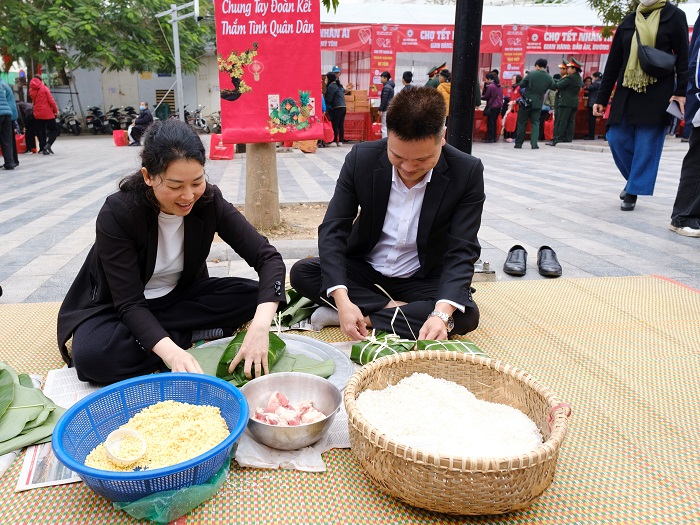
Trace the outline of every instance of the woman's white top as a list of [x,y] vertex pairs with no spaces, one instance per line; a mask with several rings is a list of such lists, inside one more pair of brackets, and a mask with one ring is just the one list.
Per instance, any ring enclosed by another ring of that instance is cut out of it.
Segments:
[[184,260],[184,217],[160,212],[158,218],[158,241],[156,261],[153,275],[146,285],[144,292],[146,299],[152,299],[164,296],[174,289],[178,283],[183,270]]

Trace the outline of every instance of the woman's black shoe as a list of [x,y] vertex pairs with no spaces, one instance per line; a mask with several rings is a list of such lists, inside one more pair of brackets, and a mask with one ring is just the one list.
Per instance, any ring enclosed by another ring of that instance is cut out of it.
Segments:
[[623,200],[621,204],[621,211],[630,211],[634,210],[636,203],[637,199],[637,195],[633,195],[628,193],[626,193]]

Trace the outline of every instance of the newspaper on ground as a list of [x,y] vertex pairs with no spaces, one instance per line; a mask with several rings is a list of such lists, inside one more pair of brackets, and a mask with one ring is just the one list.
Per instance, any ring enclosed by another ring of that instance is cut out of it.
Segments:
[[[50,442],[28,447],[15,491],[16,492],[42,487],[72,483],[81,481],[78,475],[64,466],[55,456]],[[64,368],[49,371],[46,380],[43,391],[46,396],[59,406],[67,409],[79,400],[100,388],[79,380],[75,368]]]

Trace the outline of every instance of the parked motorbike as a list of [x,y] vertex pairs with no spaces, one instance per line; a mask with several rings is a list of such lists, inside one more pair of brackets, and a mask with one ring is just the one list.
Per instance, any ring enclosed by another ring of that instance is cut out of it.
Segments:
[[82,131],[81,125],[76,118],[76,114],[71,104],[68,104],[61,112],[56,119],[58,124],[59,134],[62,132],[68,133],[74,135],[80,135]]
[[205,106],[199,105],[197,109],[190,115],[185,108],[185,114],[187,122],[196,130],[199,132],[202,131],[208,135],[211,131],[208,124],[206,120],[202,115],[202,111]]
[[107,120],[110,127],[112,131],[123,129],[122,124],[122,118],[121,111],[119,107],[110,106],[109,110],[107,112]]
[[99,106],[93,106],[88,108],[88,113],[85,118],[87,127],[94,136],[98,133],[110,134],[112,133],[112,129],[108,122],[107,117],[103,112]]
[[221,119],[220,110],[212,113],[209,117],[211,124],[211,128],[214,133],[220,134],[222,129],[221,126]]
[[122,109],[122,113],[123,129],[128,129],[138,115],[138,111],[132,106],[127,106]]

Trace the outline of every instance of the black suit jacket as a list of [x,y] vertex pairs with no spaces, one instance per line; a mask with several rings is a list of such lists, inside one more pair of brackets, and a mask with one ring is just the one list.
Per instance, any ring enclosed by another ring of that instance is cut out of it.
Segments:
[[[440,276],[437,297],[470,306],[468,295],[475,264],[480,254],[480,246],[477,240],[484,200],[483,166],[480,160],[445,144],[427,187],[418,224],[417,245],[420,267],[414,277]],[[345,258],[365,258],[378,242],[383,226],[391,188],[392,167],[387,154],[387,139],[357,144],[346,157],[325,217],[319,228],[319,251],[322,273],[322,294],[330,287],[347,284]]]
[[[97,217],[96,226],[96,240],[59,310],[57,327],[59,348],[65,361],[71,362],[65,345],[79,324],[92,316],[113,310],[145,349],[150,351],[155,344],[168,335],[149,309],[144,294],[145,286],[152,276],[155,266],[158,242],[158,211],[138,202],[129,193],[120,191],[107,198]],[[222,195],[217,186],[207,185],[212,197],[210,202],[197,201],[192,210],[184,219],[184,258],[183,271],[178,286],[186,288],[195,282],[208,277],[206,261],[215,233],[235,250],[259,275],[258,303],[284,301],[284,295],[279,295],[280,287],[277,283],[284,284],[285,268],[281,255],[245,219]]]

